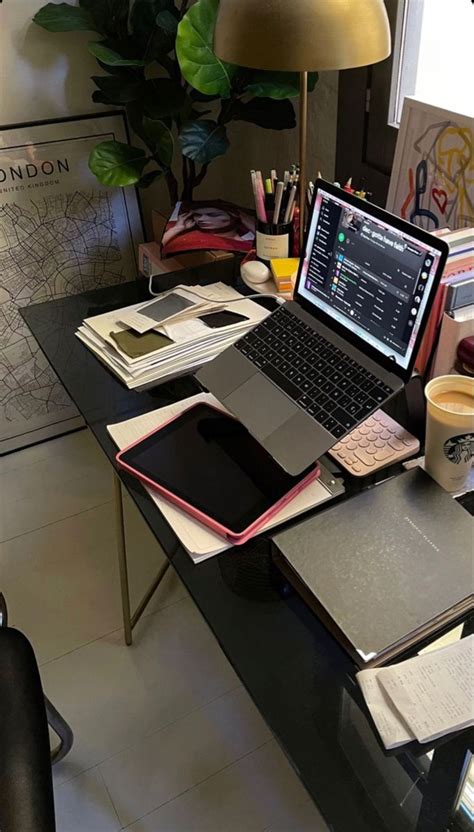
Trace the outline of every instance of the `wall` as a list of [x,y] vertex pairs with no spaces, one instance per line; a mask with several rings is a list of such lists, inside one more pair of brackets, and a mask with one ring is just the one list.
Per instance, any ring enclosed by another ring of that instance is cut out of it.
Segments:
[[[100,72],[94,59],[87,54],[86,43],[96,37],[89,33],[51,34],[32,24],[31,19],[46,0],[6,0],[0,7],[0,123],[8,124],[102,111],[104,105],[94,105],[89,98],[94,87],[89,77]],[[298,131],[266,131],[241,122],[229,127],[231,147],[227,155],[213,164],[199,192],[202,197],[222,196],[242,204],[251,204],[251,197],[248,173],[251,167],[266,170],[275,165],[281,171],[298,158]],[[334,176],[337,108],[337,73],[326,73],[321,76],[315,92],[310,97],[308,152],[308,174],[314,178],[320,169],[327,179]],[[161,184],[141,193],[147,227],[151,208],[157,206],[166,211],[168,206],[167,191]]]
[[[290,131],[268,131],[243,123],[237,123],[229,127],[229,135],[231,139],[231,147],[226,156],[214,163],[202,191],[204,195],[214,196],[219,188],[219,184],[225,179],[227,193],[230,199],[248,203],[250,196],[249,170],[253,168],[268,171],[274,166],[281,172],[291,164],[298,161],[298,129]],[[309,99],[308,136],[308,177],[314,179],[319,169],[325,178],[334,177],[337,115],[337,72],[321,74],[315,91]],[[298,103],[295,99],[296,108]]]
[[38,9],[45,4],[46,0],[6,0],[0,6],[0,77],[1,81],[0,114],[1,124],[7,124],[89,113],[101,108],[91,102],[90,97],[94,86],[89,77],[97,70],[96,60],[87,53],[86,43],[95,37],[90,33],[68,33],[56,35],[47,32],[30,22]]

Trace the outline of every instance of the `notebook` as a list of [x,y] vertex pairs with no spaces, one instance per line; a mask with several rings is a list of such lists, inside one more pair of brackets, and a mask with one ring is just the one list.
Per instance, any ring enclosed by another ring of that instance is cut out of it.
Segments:
[[377,666],[386,662],[465,615],[474,608],[473,587],[473,525],[471,516],[419,467],[406,472],[273,537],[275,559],[286,575],[361,667]]

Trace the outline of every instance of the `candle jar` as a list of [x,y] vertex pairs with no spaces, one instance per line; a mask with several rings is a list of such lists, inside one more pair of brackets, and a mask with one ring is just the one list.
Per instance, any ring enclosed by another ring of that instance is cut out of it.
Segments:
[[292,222],[276,224],[261,221],[257,219],[256,234],[256,250],[257,258],[267,264],[271,259],[278,258],[287,258],[292,256],[293,248],[293,227]]

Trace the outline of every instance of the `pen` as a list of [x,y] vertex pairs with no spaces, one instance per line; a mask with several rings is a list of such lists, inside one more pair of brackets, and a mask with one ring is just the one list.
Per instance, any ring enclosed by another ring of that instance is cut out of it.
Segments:
[[273,193],[273,189],[272,182],[271,178],[267,178],[265,181],[265,190],[266,194],[271,194]]
[[284,223],[289,223],[293,208],[297,190],[297,186],[293,185],[291,190],[286,209],[284,217]]
[[273,223],[278,225],[280,212],[282,198],[283,194],[284,184],[282,181],[278,181],[276,186],[275,195],[275,207],[273,217]]
[[276,181],[278,180],[277,170],[272,168],[271,172],[270,176],[271,176],[272,188],[273,194],[275,190]]

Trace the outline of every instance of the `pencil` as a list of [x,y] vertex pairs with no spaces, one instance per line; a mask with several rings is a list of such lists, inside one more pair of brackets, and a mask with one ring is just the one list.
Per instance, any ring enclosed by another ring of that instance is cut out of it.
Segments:
[[263,199],[260,193],[259,188],[256,171],[252,170],[251,173],[251,178],[257,216],[260,221],[266,222],[266,216]]

